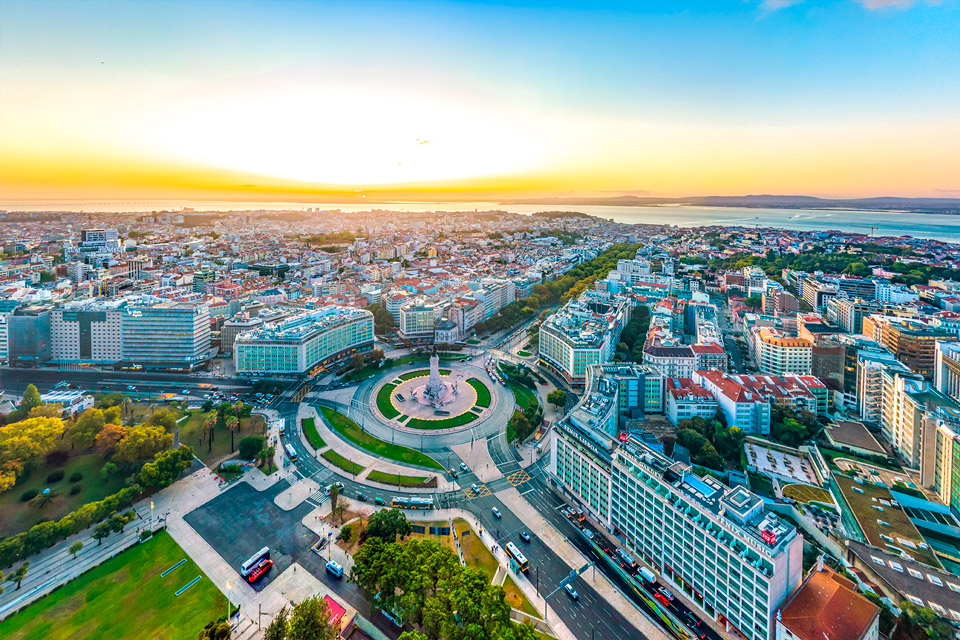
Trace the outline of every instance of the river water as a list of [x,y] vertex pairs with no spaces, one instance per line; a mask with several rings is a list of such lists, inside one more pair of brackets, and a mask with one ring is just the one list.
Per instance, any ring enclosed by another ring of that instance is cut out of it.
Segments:
[[717,225],[728,226],[771,227],[807,231],[839,230],[869,234],[877,236],[911,236],[919,238],[930,238],[960,243],[960,216],[906,212],[849,210],[823,210],[689,206],[585,206],[563,205],[504,205],[493,202],[449,203],[328,204],[281,202],[173,201],[131,201],[127,202],[57,202],[0,204],[0,209],[12,211],[30,210],[45,211],[126,212],[177,211],[187,206],[198,211],[262,210],[300,210],[310,207],[351,212],[373,210],[410,211],[465,211],[498,209],[523,214],[553,209],[578,211],[623,223],[668,224],[684,227]]

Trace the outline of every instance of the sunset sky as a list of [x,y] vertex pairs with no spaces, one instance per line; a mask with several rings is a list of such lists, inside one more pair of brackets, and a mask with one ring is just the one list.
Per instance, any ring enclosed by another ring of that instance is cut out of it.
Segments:
[[0,207],[15,200],[180,198],[318,201],[336,198],[481,199],[542,196],[803,194],[838,197],[888,195],[960,198],[960,1],[889,0],[562,2],[350,3],[296,2],[4,2],[0,2]]

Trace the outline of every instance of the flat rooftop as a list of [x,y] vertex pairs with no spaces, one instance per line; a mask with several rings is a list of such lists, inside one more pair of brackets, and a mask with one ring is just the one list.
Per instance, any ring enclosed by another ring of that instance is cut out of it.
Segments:
[[372,317],[369,311],[357,308],[331,305],[273,324],[260,326],[250,331],[241,333],[237,338],[237,342],[258,342],[287,341],[296,342],[304,340],[314,335],[341,325],[356,321],[364,317]]

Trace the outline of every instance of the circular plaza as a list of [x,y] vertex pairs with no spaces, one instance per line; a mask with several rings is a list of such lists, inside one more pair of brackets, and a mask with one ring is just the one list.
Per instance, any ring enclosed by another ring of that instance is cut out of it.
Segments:
[[375,412],[379,418],[392,427],[401,430],[453,430],[464,428],[483,419],[493,404],[494,398],[488,385],[465,368],[453,362],[439,368],[432,362],[433,366],[383,376],[377,383],[373,391]]

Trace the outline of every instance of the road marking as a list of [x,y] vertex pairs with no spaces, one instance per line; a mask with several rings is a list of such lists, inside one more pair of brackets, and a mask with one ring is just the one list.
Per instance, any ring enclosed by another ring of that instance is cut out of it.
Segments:
[[531,479],[531,476],[524,471],[520,470],[506,477],[510,484],[515,487]]
[[520,493],[521,497],[522,496],[527,494],[530,493],[536,489],[532,488]]

